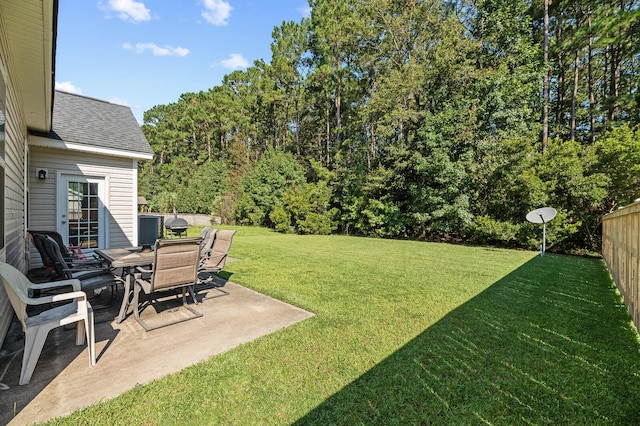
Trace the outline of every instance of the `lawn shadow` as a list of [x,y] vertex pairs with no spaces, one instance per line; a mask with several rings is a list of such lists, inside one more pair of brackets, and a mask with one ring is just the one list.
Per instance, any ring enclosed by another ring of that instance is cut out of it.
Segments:
[[640,366],[640,345],[625,308],[612,285],[611,279],[602,261],[568,256],[549,255],[535,258],[495,283],[485,291],[454,310],[391,355],[298,420],[295,424],[515,424],[583,424],[587,423],[640,424],[640,381],[637,376]]

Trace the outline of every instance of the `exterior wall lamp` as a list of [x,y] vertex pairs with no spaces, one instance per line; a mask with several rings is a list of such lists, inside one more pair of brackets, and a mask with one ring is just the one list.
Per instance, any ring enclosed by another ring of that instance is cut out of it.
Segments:
[[41,180],[47,179],[46,178],[48,171],[47,169],[37,169],[36,172],[37,178]]

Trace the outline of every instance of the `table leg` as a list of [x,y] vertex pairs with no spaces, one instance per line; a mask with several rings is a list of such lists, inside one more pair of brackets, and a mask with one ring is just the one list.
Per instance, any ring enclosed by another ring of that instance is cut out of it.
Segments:
[[125,276],[124,283],[124,290],[123,299],[117,319],[117,323],[121,323],[125,319],[127,312],[128,308],[130,304],[132,289],[132,281],[133,277],[131,273],[130,268],[123,268],[123,275]]

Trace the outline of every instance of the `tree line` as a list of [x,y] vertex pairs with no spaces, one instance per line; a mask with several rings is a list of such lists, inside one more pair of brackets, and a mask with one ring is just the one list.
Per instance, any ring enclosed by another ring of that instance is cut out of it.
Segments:
[[541,237],[536,226],[524,222],[527,211],[544,206],[556,207],[558,215],[548,228],[550,249],[560,251],[599,250],[601,216],[636,199],[640,181],[640,9],[638,0],[510,0],[309,0],[312,15],[297,22],[284,22],[273,30],[270,62],[258,60],[249,68],[227,74],[220,85],[195,93],[185,93],[174,103],[156,106],[145,112],[143,130],[154,151],[154,159],[140,164],[140,191],[154,208],[221,216],[224,222],[268,226],[284,232],[325,233],[337,232],[379,237],[461,241],[535,249]]

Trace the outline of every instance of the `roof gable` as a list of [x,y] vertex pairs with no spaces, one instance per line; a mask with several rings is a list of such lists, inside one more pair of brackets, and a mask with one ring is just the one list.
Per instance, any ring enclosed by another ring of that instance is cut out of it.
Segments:
[[94,148],[106,153],[110,151],[122,153],[131,153],[133,157],[151,158],[154,153],[129,107],[79,95],[59,91],[55,91],[52,131],[47,134],[39,134],[47,138],[64,142],[66,147],[77,146],[84,150]]

